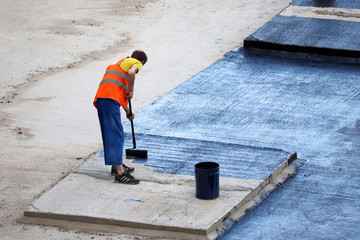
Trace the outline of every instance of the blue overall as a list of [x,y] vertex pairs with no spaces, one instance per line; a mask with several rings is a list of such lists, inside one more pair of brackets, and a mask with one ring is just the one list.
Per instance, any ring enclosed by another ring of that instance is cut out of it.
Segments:
[[111,99],[103,98],[98,98],[96,104],[103,142],[104,152],[105,165],[122,165],[122,159],[124,143],[124,136],[123,127],[121,123],[121,117],[119,105],[117,101]]

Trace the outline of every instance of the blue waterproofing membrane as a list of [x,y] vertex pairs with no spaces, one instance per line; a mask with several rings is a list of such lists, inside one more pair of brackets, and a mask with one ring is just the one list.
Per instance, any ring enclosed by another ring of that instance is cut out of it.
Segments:
[[[166,173],[192,175],[194,174],[194,165],[199,162],[217,162],[220,166],[220,176],[225,177],[230,177],[246,179],[264,179],[272,173],[278,165],[279,165],[289,157],[290,153],[277,149],[255,147],[223,142],[208,141],[196,139],[181,138],[175,137],[154,135],[136,134],[138,149],[144,149],[148,150],[148,159],[138,159],[134,162],[143,163],[148,166],[159,168],[158,172]],[[129,133],[126,142],[131,143]],[[158,134],[166,134],[166,132],[158,132]],[[164,131],[172,129],[164,128]],[[176,116],[171,117],[176,118]]]
[[356,9],[360,9],[360,1],[358,0],[297,0],[291,5],[303,6],[322,7],[328,7],[341,8]]
[[[299,156],[305,163],[293,179],[283,185],[243,218],[222,238],[227,239],[357,239],[360,234],[360,170],[360,74],[360,66],[334,63],[333,59],[317,58],[307,55],[266,54],[261,52],[241,50],[227,53],[224,58],[218,61],[144,109],[136,116],[135,121],[139,149],[148,149],[150,158],[143,163],[151,166],[162,167],[174,173],[188,173],[193,167],[192,157],[202,160],[216,160],[219,156],[221,176],[234,169],[230,176],[238,176],[242,178],[263,177],[259,172],[268,171],[290,152],[297,151]],[[131,133],[126,133],[127,147],[131,147]],[[124,129],[130,129],[130,124],[125,124]]]
[[262,146],[275,147],[285,149],[297,149],[300,158],[304,158],[306,162],[291,180],[276,190],[240,220],[222,239],[360,239],[360,209],[360,108],[360,69],[358,65],[351,65],[332,63],[333,59],[316,59],[311,56],[302,55],[289,56],[256,54],[256,51],[240,52],[229,53],[223,61],[237,62],[237,66],[231,71],[232,64],[223,64],[223,68],[212,66],[217,72],[221,69],[227,80],[229,74],[243,80],[241,85],[244,96],[240,97],[243,106],[237,110],[245,116],[249,113],[245,109],[253,109],[255,113],[260,112],[252,121],[254,125],[250,129],[249,125],[241,127],[243,136],[254,136],[250,141],[259,142]]
[[278,15],[254,33],[245,39],[244,44],[244,48],[256,48],[278,50],[294,52],[315,53],[334,56],[360,57],[360,33],[360,22],[351,22],[327,19],[305,18],[282,16]]
[[234,240],[241,240],[284,239],[304,240],[302,239],[333,240],[343,239],[352,240],[358,240],[360,235],[359,225],[360,223],[360,215],[359,186],[360,180],[358,168],[348,168],[341,170],[337,167],[332,166],[322,167],[315,165],[305,165],[299,169],[295,177],[285,184],[272,192],[269,196],[237,222],[221,239]]

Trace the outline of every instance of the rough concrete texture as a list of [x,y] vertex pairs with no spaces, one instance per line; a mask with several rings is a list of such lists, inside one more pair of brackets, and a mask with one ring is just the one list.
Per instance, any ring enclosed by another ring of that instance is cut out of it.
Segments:
[[274,189],[276,185],[282,182],[295,173],[297,166],[291,163],[297,158],[295,154],[281,164],[265,179],[246,179],[220,178],[220,193],[218,198],[214,200],[200,200],[195,197],[195,181],[193,176],[155,173],[154,169],[137,164],[135,174],[141,181],[140,185],[134,185],[114,184],[108,167],[104,167],[104,158],[100,154],[85,162],[81,167],[69,175],[53,188],[33,203],[24,213],[23,223],[32,223],[77,228],[89,224],[104,225],[113,232],[132,234],[139,229],[146,231],[141,234],[150,237],[161,237],[181,239],[213,239],[232,225],[223,226],[223,222],[227,221],[244,214],[246,209],[255,204],[260,198]]
[[152,1],[146,0],[126,1],[83,0],[77,1],[26,1],[2,0],[0,10],[1,75],[0,108],[0,159],[1,190],[0,235],[5,239],[139,239],[139,235],[119,235],[105,234],[100,231],[92,233],[38,226],[18,224],[17,220],[22,217],[24,210],[36,199],[84,162],[90,156],[101,150],[101,138],[95,110],[91,104],[97,87],[107,65],[139,48],[143,49],[149,54],[149,61],[144,69],[137,76],[135,89],[134,108],[136,112],[223,56],[227,52],[242,45],[242,40],[272,18],[289,4],[289,0],[219,1],[172,1],[164,0]]
[[[349,166],[357,166],[356,160],[358,155],[357,139],[358,135],[358,124],[352,127],[358,120],[359,108],[359,90],[357,85],[359,70],[357,65],[338,64],[330,58],[320,57],[314,58],[307,55],[266,53],[257,51],[240,51],[227,53],[224,59],[218,61],[144,109],[137,115],[136,128],[140,138],[150,139],[144,133],[151,135],[151,140],[140,143],[140,147],[147,147],[146,142],[153,146],[153,155],[156,155],[156,142],[166,144],[164,140],[170,138],[176,143],[184,141],[195,148],[189,152],[194,153],[202,147],[208,147],[217,151],[228,152],[224,146],[236,143],[248,148],[273,151],[282,153],[297,148],[307,167],[313,167],[319,176],[315,176],[311,192],[329,192],[328,185],[319,183],[327,178],[332,180],[332,172],[316,171],[330,165],[342,171]],[[239,239],[239,232],[246,231],[247,237],[255,239],[263,234],[261,231],[249,232],[240,225],[223,237]],[[176,161],[160,162],[153,161],[156,157],[146,162],[150,166],[154,165],[181,172]],[[296,194],[304,200],[312,196],[307,189]],[[241,165],[238,158],[228,158],[231,166]],[[337,185],[350,180],[346,177],[333,183]],[[316,214],[315,210],[308,206],[302,205],[307,211]],[[323,205],[333,206],[334,202],[324,200]],[[357,193],[353,193],[347,196],[352,201]],[[343,186],[335,192],[349,191]],[[352,217],[355,224],[360,218],[356,215]],[[225,144],[215,145],[211,144],[225,140]],[[272,228],[261,227],[265,231],[273,231]],[[186,139],[198,140],[197,144]],[[355,141],[355,145],[350,143],[347,141]],[[331,198],[337,198],[335,193]],[[281,237],[274,233],[274,237]],[[357,181],[355,177],[352,181]]]
[[[223,53],[240,46],[243,39],[272,18],[277,13],[288,5],[288,1],[177,1],[157,1],[147,6],[144,1],[135,2],[127,12],[120,3],[114,8],[115,1],[110,2],[113,14],[109,14],[105,2],[83,1],[73,2],[35,1],[2,1],[2,48],[4,60],[1,64],[2,77],[1,122],[1,236],[5,239],[127,239],[140,238],[139,230],[132,235],[105,234],[99,230],[95,233],[20,224],[16,222],[31,203],[79,165],[90,154],[98,151],[101,147],[94,109],[89,106],[98,81],[107,64],[143,45],[155,61],[149,63],[137,80],[135,105],[137,111],[221,57]],[[285,151],[296,148],[305,165],[301,167],[298,175],[267,198],[246,216],[238,220],[237,224],[223,239],[359,239],[359,169],[357,160],[359,156],[359,111],[358,66],[337,63],[332,59],[322,59],[311,55],[269,56],[262,53],[239,53],[235,54],[229,64],[235,66],[243,63],[246,79],[243,90],[239,95],[244,104],[240,106],[245,115],[253,108],[258,112],[274,111],[279,114],[256,114],[251,124],[241,127],[244,138],[242,145],[274,146]],[[65,30],[73,25],[63,19],[77,22],[79,16],[93,16],[81,35]],[[109,45],[103,45],[110,33],[116,31]],[[79,48],[70,45],[87,36]],[[42,34],[49,23],[55,31]],[[96,25],[93,20],[105,19],[104,24]],[[123,29],[129,29],[126,36],[118,33]],[[17,84],[29,80],[27,84],[17,85],[15,91],[10,90]],[[164,55],[172,55],[172,65]],[[222,79],[222,68],[216,69]],[[244,62],[237,62],[236,58],[248,60]],[[255,98],[260,92],[265,98]],[[278,85],[277,78],[282,79],[282,84]],[[252,85],[253,74],[257,80]],[[291,115],[298,109],[300,114]],[[89,41],[96,44],[90,48]],[[270,82],[266,81],[269,76],[273,77]],[[325,1],[335,3],[346,1]],[[159,72],[158,65],[164,66]],[[217,4],[222,4],[221,12]],[[64,32],[55,32],[65,28]],[[254,68],[254,72],[245,70]],[[76,93],[69,94],[70,89]]]

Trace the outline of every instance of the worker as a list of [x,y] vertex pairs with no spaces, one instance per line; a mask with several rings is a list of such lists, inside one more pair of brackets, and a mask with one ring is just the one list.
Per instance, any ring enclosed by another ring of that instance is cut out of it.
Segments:
[[126,111],[126,116],[131,122],[134,118],[134,114],[130,114],[130,110],[128,106],[129,100],[133,98],[134,90],[135,76],[147,61],[147,56],[144,51],[137,50],[132,53],[131,57],[127,57],[120,60],[115,64],[108,66],[104,76],[99,85],[93,104],[97,109],[100,125],[104,151],[105,165],[112,165],[111,173],[115,175],[115,182],[129,184],[138,184],[140,181],[130,174],[135,169],[124,164],[123,163],[124,133],[121,121],[120,106]]

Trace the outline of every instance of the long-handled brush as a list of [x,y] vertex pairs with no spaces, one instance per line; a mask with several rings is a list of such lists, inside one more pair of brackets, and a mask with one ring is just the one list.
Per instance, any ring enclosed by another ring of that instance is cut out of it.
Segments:
[[[134,125],[132,120],[131,123],[132,132],[133,144],[133,148],[131,149],[126,149],[126,156],[129,157],[147,158],[148,153],[147,150],[142,150],[136,149],[136,142],[135,138]],[[129,99],[129,105],[130,115],[132,115],[132,111],[131,102]]]

